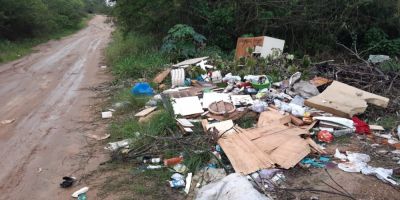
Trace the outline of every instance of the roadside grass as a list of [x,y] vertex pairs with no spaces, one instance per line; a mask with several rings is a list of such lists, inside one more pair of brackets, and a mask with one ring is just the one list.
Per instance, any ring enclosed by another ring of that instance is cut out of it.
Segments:
[[1,40],[0,38],[0,64],[18,59],[32,52],[33,52],[33,47],[46,42],[53,39],[57,40],[61,38],[72,34],[80,30],[86,26],[88,21],[94,16],[89,14],[87,17],[83,18],[81,22],[73,29],[68,29],[60,30],[48,36],[37,38],[33,38],[22,40],[17,41]]
[[143,78],[148,79],[153,77],[169,62],[166,56],[159,52],[158,47],[159,46],[151,36],[147,36],[141,35],[134,33],[128,33],[124,34],[118,30],[113,33],[113,39],[106,51],[107,63],[112,67],[112,71],[115,76],[120,79],[132,78],[134,79]]

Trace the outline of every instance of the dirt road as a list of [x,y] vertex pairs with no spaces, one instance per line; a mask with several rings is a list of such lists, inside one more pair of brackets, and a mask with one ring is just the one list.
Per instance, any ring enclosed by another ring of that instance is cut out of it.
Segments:
[[104,22],[106,18],[102,16],[95,16],[89,23],[88,27],[75,34],[57,41],[52,41],[37,47],[37,52],[13,62],[0,65],[0,120],[15,119],[14,123],[4,125],[0,123],[0,199],[24,200],[29,199],[71,199],[70,195],[74,190],[80,188],[60,189],[59,184],[63,176],[73,175],[78,177],[93,169],[105,159],[103,154],[93,154],[85,134],[90,133],[101,134],[102,129],[92,124],[93,114],[91,107],[94,103],[93,93],[85,88],[104,82],[109,78],[100,67],[103,50],[107,45],[112,28]]

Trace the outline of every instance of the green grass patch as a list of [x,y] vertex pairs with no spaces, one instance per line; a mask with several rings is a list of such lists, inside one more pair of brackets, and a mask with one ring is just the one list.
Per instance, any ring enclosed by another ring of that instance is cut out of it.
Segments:
[[108,65],[112,66],[112,71],[114,75],[121,79],[128,78],[151,78],[155,76],[157,72],[161,71],[164,66],[169,63],[167,57],[162,54],[158,49],[159,44],[156,43],[153,37],[149,36],[140,35],[135,33],[127,33],[123,34],[122,32],[117,30],[113,35],[113,39],[106,51],[107,61]]
[[144,107],[145,105],[151,98],[150,96],[142,96],[132,95],[130,91],[130,88],[123,88],[114,94],[112,101],[113,103],[114,101],[113,107],[117,109],[117,114],[125,114],[129,112],[136,111]]
[[[176,129],[176,123],[174,117],[168,112],[164,110],[157,114],[149,121],[145,123],[140,123],[136,118],[132,117],[126,119],[122,121],[112,123],[109,129],[111,136],[111,140],[115,141],[116,140],[131,138],[136,138],[135,146],[142,145],[149,141],[152,138],[147,136],[154,136],[165,135],[169,134],[167,129],[174,130]],[[137,132],[141,134],[138,137]]]
[[33,50],[32,48],[40,44],[48,41],[54,39],[60,39],[65,36],[70,35],[85,27],[87,23],[94,15],[88,15],[87,17],[83,18],[81,22],[75,27],[77,28],[60,30],[48,36],[37,38],[33,38],[15,41],[4,40],[0,39],[0,63],[4,63],[18,59],[32,52]]

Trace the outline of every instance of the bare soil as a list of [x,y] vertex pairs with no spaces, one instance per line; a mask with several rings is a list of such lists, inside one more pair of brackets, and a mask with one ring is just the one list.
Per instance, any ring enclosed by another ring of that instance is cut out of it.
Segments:
[[[102,99],[92,98],[95,94],[88,88],[110,80],[112,78],[100,66],[103,59],[103,49],[107,46],[112,30],[111,25],[105,23],[106,16],[95,16],[89,23],[87,27],[75,34],[59,40],[46,43],[35,48],[35,52],[16,61],[0,65],[0,120],[15,119],[13,123],[0,125],[0,199],[13,199],[17,200],[30,199],[71,199],[71,194],[82,186],[81,177],[96,169],[100,163],[108,159],[107,154],[102,151],[98,143],[86,137],[85,134],[104,134],[106,123],[93,116],[93,107]],[[78,182],[74,187],[67,189],[61,189],[59,185],[63,176],[74,176],[78,178]],[[95,196],[96,190],[90,190],[88,196]]]

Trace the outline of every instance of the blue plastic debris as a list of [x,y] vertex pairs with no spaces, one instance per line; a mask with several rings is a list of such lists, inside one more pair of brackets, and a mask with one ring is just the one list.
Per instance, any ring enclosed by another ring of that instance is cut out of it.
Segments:
[[131,92],[133,95],[146,95],[150,96],[154,94],[154,91],[151,87],[147,82],[138,82],[140,83],[136,83],[134,87],[132,87]]
[[322,156],[318,159],[314,158],[311,158],[307,157],[302,160],[301,163],[305,165],[310,165],[317,168],[323,168],[330,162],[330,158],[328,157]]

